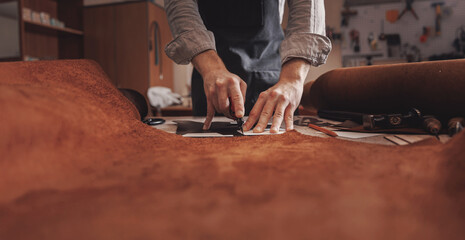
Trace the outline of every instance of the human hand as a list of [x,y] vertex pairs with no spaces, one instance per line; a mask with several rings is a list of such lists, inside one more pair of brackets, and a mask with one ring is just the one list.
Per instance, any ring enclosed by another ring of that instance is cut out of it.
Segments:
[[[204,124],[204,130],[209,129],[213,118],[216,112],[222,113],[225,116],[232,119],[241,118],[244,116],[244,104],[247,85],[241,78],[234,74],[233,74],[226,70],[213,70],[203,76],[204,84],[204,89],[207,101],[207,115]],[[231,115],[231,111],[235,113],[234,117]]]
[[[245,112],[244,106],[245,96],[247,85],[241,78],[236,75],[229,72],[215,51],[210,50],[197,55],[192,62],[202,76],[204,83],[204,87],[207,103],[207,114],[203,129],[206,130],[210,128],[212,120],[216,112],[223,113],[226,117],[234,119],[243,117]],[[235,117],[231,115],[231,111],[235,113]]]
[[244,131],[249,131],[258,120],[258,122],[253,131],[257,133],[263,132],[267,125],[271,117],[273,117],[272,125],[270,131],[272,133],[278,133],[281,125],[284,119],[286,131],[293,130],[293,115],[300,102],[303,91],[303,85],[310,66],[309,63],[301,59],[292,59],[283,66],[279,82],[276,85],[261,93],[250,114],[246,122],[243,126]]

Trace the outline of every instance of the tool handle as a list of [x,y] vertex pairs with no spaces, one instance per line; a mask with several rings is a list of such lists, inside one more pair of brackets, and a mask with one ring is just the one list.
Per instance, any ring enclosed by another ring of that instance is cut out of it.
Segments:
[[451,137],[458,133],[462,131],[465,125],[465,119],[461,117],[457,117],[449,120],[448,124],[448,128],[449,136],[451,136]]
[[434,117],[430,116],[426,117],[425,118],[423,124],[424,127],[426,131],[432,134],[437,136],[439,133],[442,127],[442,125],[440,121]]
[[234,118],[232,119],[237,120],[237,118],[235,114],[234,105],[232,100],[230,99],[232,98],[227,98],[229,99],[230,107],[230,115]]
[[308,123],[308,127],[312,128],[313,129],[324,133],[328,135],[333,137],[337,137],[338,136],[337,133],[332,131],[315,125],[310,123],[309,125]]

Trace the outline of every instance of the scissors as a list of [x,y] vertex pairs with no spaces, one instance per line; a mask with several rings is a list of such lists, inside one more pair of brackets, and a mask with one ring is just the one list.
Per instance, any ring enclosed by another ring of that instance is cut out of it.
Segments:
[[165,123],[165,120],[160,118],[148,118],[142,122],[148,125],[157,125]]

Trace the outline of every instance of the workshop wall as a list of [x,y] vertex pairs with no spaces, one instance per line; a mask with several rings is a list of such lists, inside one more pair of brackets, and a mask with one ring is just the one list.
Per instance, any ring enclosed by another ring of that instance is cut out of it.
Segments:
[[[358,14],[349,18],[348,26],[342,28],[343,39],[342,44],[342,56],[358,54],[368,54],[379,53],[383,55],[377,59],[400,59],[405,57],[398,56],[388,57],[387,50],[388,49],[386,41],[378,41],[378,46],[376,50],[372,50],[368,42],[368,38],[371,33],[377,38],[381,32],[381,24],[384,19],[384,34],[399,34],[401,39],[401,45],[407,44],[410,46],[416,46],[420,51],[421,59],[426,59],[432,55],[435,55],[454,52],[452,44],[456,36],[457,29],[465,24],[465,1],[461,0],[444,0],[440,1],[430,0],[425,0],[421,1],[414,1],[413,8],[418,16],[418,21],[411,12],[406,12],[401,19],[393,23],[388,22],[385,17],[388,10],[398,10],[400,14],[405,7],[405,2],[397,3],[390,3],[375,5],[369,5],[354,7],[350,10],[356,10]],[[435,37],[435,28],[436,10],[430,5],[437,2],[443,2],[442,10],[443,14],[441,22],[441,35]],[[357,30],[360,34],[360,53],[354,52],[349,33],[353,30]],[[427,40],[424,44],[420,42],[420,38],[423,34],[423,27],[429,27],[431,30]]]
[[[330,54],[327,60],[326,64],[322,65],[318,67],[312,67],[308,75],[307,74],[306,82],[311,81],[316,79],[323,74],[331,70],[343,67],[342,66],[341,47],[341,41],[332,41],[332,49]],[[341,11],[343,8],[344,0],[325,0],[326,19],[325,17],[327,27],[333,28],[335,32],[340,32],[341,15]]]

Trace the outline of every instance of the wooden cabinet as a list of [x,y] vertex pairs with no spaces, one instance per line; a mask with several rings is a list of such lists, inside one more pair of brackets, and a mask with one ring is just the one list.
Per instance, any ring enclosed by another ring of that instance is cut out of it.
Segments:
[[[0,11],[5,15],[9,15],[13,27],[1,32],[3,36],[13,36],[13,38],[9,37],[7,41],[17,41],[9,45],[9,49],[16,48],[13,54],[0,54],[0,60],[27,60],[34,59],[38,60],[47,59],[74,59],[83,57],[83,47],[82,16],[83,0],[0,0]],[[46,22],[39,19],[33,19],[31,12],[36,15],[41,14],[46,15],[51,20]],[[56,26],[56,20],[63,22],[66,26]]]
[[141,1],[88,7],[84,7],[84,57],[97,61],[108,75],[115,86],[122,88],[128,88],[136,90],[145,95],[149,86],[162,86],[173,88],[173,63],[164,52],[164,46],[172,39],[164,10],[160,7],[148,1]]

